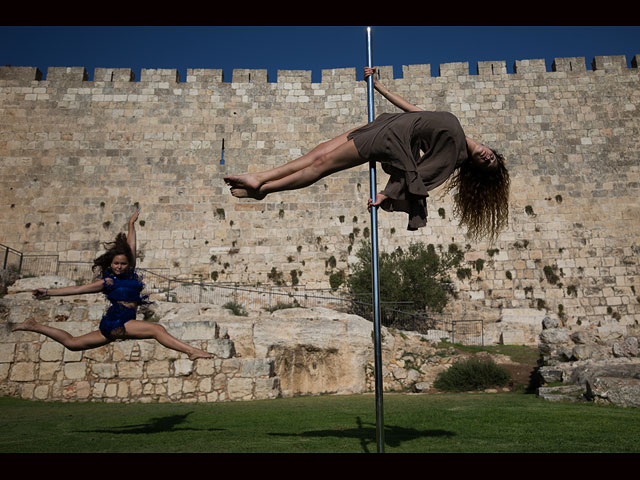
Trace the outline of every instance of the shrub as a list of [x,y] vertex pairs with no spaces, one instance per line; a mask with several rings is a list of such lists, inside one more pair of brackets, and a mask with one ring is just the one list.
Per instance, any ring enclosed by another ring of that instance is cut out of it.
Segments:
[[[449,276],[450,271],[458,266],[465,255],[455,244],[449,245],[448,250],[438,252],[434,246],[418,242],[412,244],[405,250],[399,247],[391,253],[380,252],[378,265],[380,286],[380,298],[387,302],[412,302],[414,311],[423,311],[427,309],[441,312],[448,302],[448,296],[454,294],[453,283]],[[349,291],[354,298],[361,299],[371,295],[371,248],[369,242],[363,241],[357,253],[358,262],[354,266],[347,282]]]
[[434,387],[442,391],[455,392],[482,390],[487,388],[504,386],[508,384],[511,379],[509,372],[503,367],[496,364],[491,360],[481,360],[474,358],[470,358],[455,363],[447,370],[439,374],[434,383]]
[[329,278],[329,282],[332,289],[334,290],[344,283],[344,271],[341,270],[340,272],[331,274]]
[[231,301],[231,302],[224,303],[223,308],[230,310],[234,315],[239,316],[248,316],[248,313],[242,305],[236,302]]

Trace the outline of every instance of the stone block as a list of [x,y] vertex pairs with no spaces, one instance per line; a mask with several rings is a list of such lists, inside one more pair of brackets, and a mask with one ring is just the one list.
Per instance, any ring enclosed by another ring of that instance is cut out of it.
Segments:
[[130,392],[129,383],[125,381],[118,382],[116,395],[118,398],[125,399],[129,397]]
[[116,363],[119,378],[141,378],[143,373],[143,362],[132,362],[122,361]]
[[91,364],[91,373],[99,378],[104,379],[113,378],[117,376],[117,369],[115,364],[111,363],[95,363]]
[[133,82],[135,78],[135,74],[131,69],[127,68],[96,68],[94,71],[94,81],[99,82],[114,82],[118,81],[123,82]]
[[542,343],[553,344],[565,344],[569,343],[570,338],[567,330],[563,328],[550,328],[542,331],[540,335],[540,340]]
[[528,343],[528,342],[525,338],[524,332],[520,330],[502,330],[500,337],[500,343],[504,345],[524,345]]
[[60,361],[63,359],[65,347],[57,342],[51,341],[45,341],[42,345],[40,349],[40,359],[43,361]]
[[183,382],[182,378],[171,377],[167,384],[167,395],[171,398],[180,396],[182,390]]
[[88,80],[88,73],[84,67],[49,67],[47,70],[47,82],[80,82]]
[[596,403],[611,404],[626,407],[640,407],[640,379],[636,378],[604,377],[597,377],[588,382],[587,386],[588,394]]
[[106,385],[104,392],[105,397],[110,398],[114,398],[116,397],[118,388],[117,384],[112,383]]
[[150,361],[146,363],[146,374],[148,378],[157,378],[168,377],[170,372],[170,362],[167,360],[163,360],[159,361]]
[[507,74],[506,61],[489,62],[491,61],[483,61],[479,62],[478,61],[477,70],[478,75],[490,75]]
[[213,389],[217,391],[226,391],[227,381],[227,377],[224,373],[219,373],[214,376],[213,381]]
[[544,366],[539,369],[539,374],[544,383],[550,383],[563,382],[565,375],[564,370],[551,366]]
[[63,361],[66,362],[78,362],[82,360],[84,351],[72,351],[65,348],[63,351]]
[[89,398],[91,394],[91,387],[89,382],[85,381],[80,381],[77,385],[76,390],[76,394],[78,399],[83,400],[85,400]]
[[208,393],[212,391],[212,387],[213,383],[211,378],[210,377],[206,377],[201,379],[198,385],[198,391],[201,392]]
[[178,359],[173,362],[174,374],[178,376],[186,376],[190,375],[193,371],[193,366],[194,362],[188,359]]
[[629,337],[621,341],[615,342],[612,347],[612,352],[615,357],[629,357],[633,358],[638,356],[638,339],[635,337]]
[[37,400],[48,400],[49,398],[49,387],[46,385],[39,385],[41,386],[37,386],[34,390],[33,398]]
[[252,399],[253,394],[253,390],[254,380],[251,378],[230,378],[227,383],[227,392],[231,401],[243,400],[247,400]]
[[546,72],[545,59],[534,59],[532,60],[517,60],[514,65],[514,73],[518,74],[535,73],[542,73]]
[[213,321],[191,321],[187,322],[179,322],[163,323],[166,329],[173,335],[186,342],[197,340],[208,340],[215,339],[218,330],[217,323]]
[[12,365],[10,376],[10,380],[20,382],[27,382],[35,380],[35,364],[30,362],[19,362]]
[[0,363],[8,363],[14,361],[14,353],[16,348],[15,343],[0,343]]
[[586,65],[584,57],[568,57],[564,58],[555,58],[552,64],[552,71],[557,72],[575,72],[577,73],[586,71]]
[[87,366],[85,362],[74,362],[70,363],[65,363],[63,370],[66,379],[73,380],[77,380],[84,379],[86,374]]
[[62,370],[62,364],[59,362],[40,362],[39,366],[38,375],[39,380],[47,381],[54,380],[59,372]]
[[626,68],[626,57],[623,55],[619,55],[615,56],[595,56],[592,62],[592,66],[593,70],[620,71]]

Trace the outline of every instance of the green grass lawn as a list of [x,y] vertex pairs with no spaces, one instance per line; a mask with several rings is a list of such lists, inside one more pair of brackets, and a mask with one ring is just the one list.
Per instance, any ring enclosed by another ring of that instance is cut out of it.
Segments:
[[[305,397],[247,402],[197,404],[167,404],[47,403],[0,397],[0,453],[100,453],[104,452],[259,453],[376,453],[375,397],[370,395]],[[500,394],[466,394],[425,395],[384,394],[385,452],[390,453],[426,453],[449,452],[471,453],[578,452],[640,452],[640,410],[602,405],[548,402],[531,395],[510,393]]]

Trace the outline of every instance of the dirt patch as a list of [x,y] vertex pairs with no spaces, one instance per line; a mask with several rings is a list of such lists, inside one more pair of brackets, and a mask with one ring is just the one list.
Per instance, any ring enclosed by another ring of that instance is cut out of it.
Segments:
[[498,364],[508,370],[511,376],[511,381],[509,385],[510,390],[515,391],[526,390],[529,386],[531,382],[531,378],[537,366],[536,364],[518,363],[510,363],[506,364]]

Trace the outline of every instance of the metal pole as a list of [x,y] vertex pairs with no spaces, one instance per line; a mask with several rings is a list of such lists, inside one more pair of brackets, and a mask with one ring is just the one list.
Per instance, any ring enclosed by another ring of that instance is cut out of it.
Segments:
[[[375,376],[376,420],[376,427],[377,449],[378,453],[384,453],[384,434],[383,399],[382,362],[380,328],[380,309],[378,263],[377,213],[377,207],[373,206],[371,210],[372,278],[374,325]],[[373,84],[373,76],[367,78],[368,123],[374,122]],[[371,161],[369,165],[370,177],[370,199],[375,200],[377,192],[376,185],[376,168],[375,161]],[[371,27],[367,27],[367,67],[373,68],[371,49]]]

